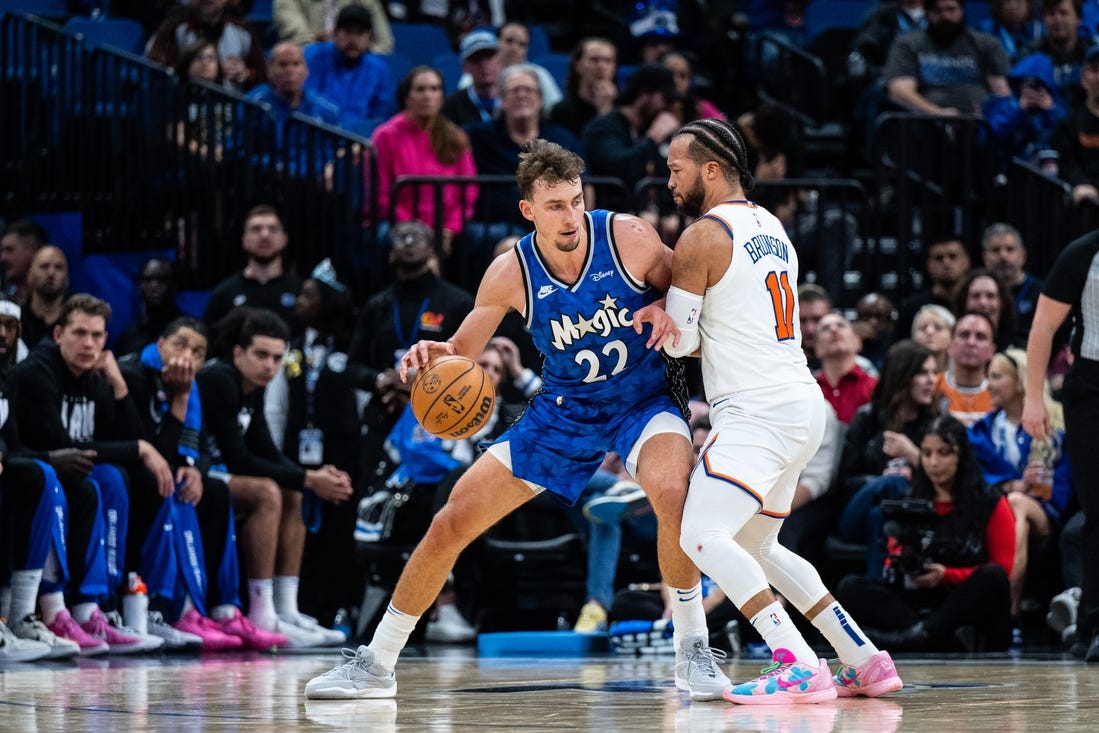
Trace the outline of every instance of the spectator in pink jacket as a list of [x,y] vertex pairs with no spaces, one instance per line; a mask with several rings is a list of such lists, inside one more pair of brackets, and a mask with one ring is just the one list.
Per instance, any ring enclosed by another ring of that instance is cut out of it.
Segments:
[[[465,132],[440,114],[444,99],[442,74],[430,66],[416,66],[398,84],[397,99],[401,111],[378,127],[371,136],[376,149],[378,173],[378,220],[389,222],[393,184],[399,176],[473,176],[477,174],[469,140]],[[441,243],[443,257],[450,254],[453,240],[473,213],[477,195],[477,186],[467,184],[445,186],[443,193],[444,210],[436,220],[433,186],[409,186],[399,192],[394,211],[394,222],[421,220],[437,229],[442,222]]]

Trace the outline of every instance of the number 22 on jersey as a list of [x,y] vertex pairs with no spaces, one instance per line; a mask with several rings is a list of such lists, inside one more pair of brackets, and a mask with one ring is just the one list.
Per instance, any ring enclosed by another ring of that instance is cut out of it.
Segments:
[[795,296],[790,284],[788,272],[784,271],[778,272],[770,271],[765,278],[765,285],[771,297],[776,323],[775,329],[777,340],[782,341],[793,339],[795,335],[793,319]]

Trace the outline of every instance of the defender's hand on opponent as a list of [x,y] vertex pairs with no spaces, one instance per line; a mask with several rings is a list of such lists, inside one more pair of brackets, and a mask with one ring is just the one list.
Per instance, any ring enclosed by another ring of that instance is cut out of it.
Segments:
[[402,382],[408,382],[408,375],[410,370],[418,370],[424,367],[437,358],[448,355],[454,355],[456,351],[454,345],[448,342],[441,342],[425,340],[421,340],[411,347],[401,358],[399,369],[399,374]]
[[633,317],[633,326],[636,333],[643,334],[643,323],[652,323],[652,333],[646,344],[647,348],[659,351],[668,338],[674,338],[677,342],[680,332],[673,320],[659,304],[652,303],[634,312]]

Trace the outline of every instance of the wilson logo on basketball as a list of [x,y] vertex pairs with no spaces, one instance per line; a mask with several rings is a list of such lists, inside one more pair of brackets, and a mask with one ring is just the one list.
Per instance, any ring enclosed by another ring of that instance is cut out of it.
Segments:
[[465,357],[455,355],[441,357],[433,361],[419,373],[410,390],[410,403],[413,412],[425,430],[432,435],[446,439],[455,439],[463,435],[475,433],[486,421],[494,406],[495,394],[492,383],[483,369],[474,361]]
[[484,396],[475,414],[469,418],[467,425],[450,433],[454,437],[459,437],[480,428],[493,408],[494,400],[494,396]]

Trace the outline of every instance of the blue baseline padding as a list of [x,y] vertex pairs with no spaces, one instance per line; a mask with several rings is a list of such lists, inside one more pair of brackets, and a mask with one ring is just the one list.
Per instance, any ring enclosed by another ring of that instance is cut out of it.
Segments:
[[579,633],[571,631],[519,631],[513,632],[481,633],[477,636],[478,655],[484,657],[525,656],[571,656],[582,654],[605,652],[609,651],[609,634],[605,632],[593,633]]

